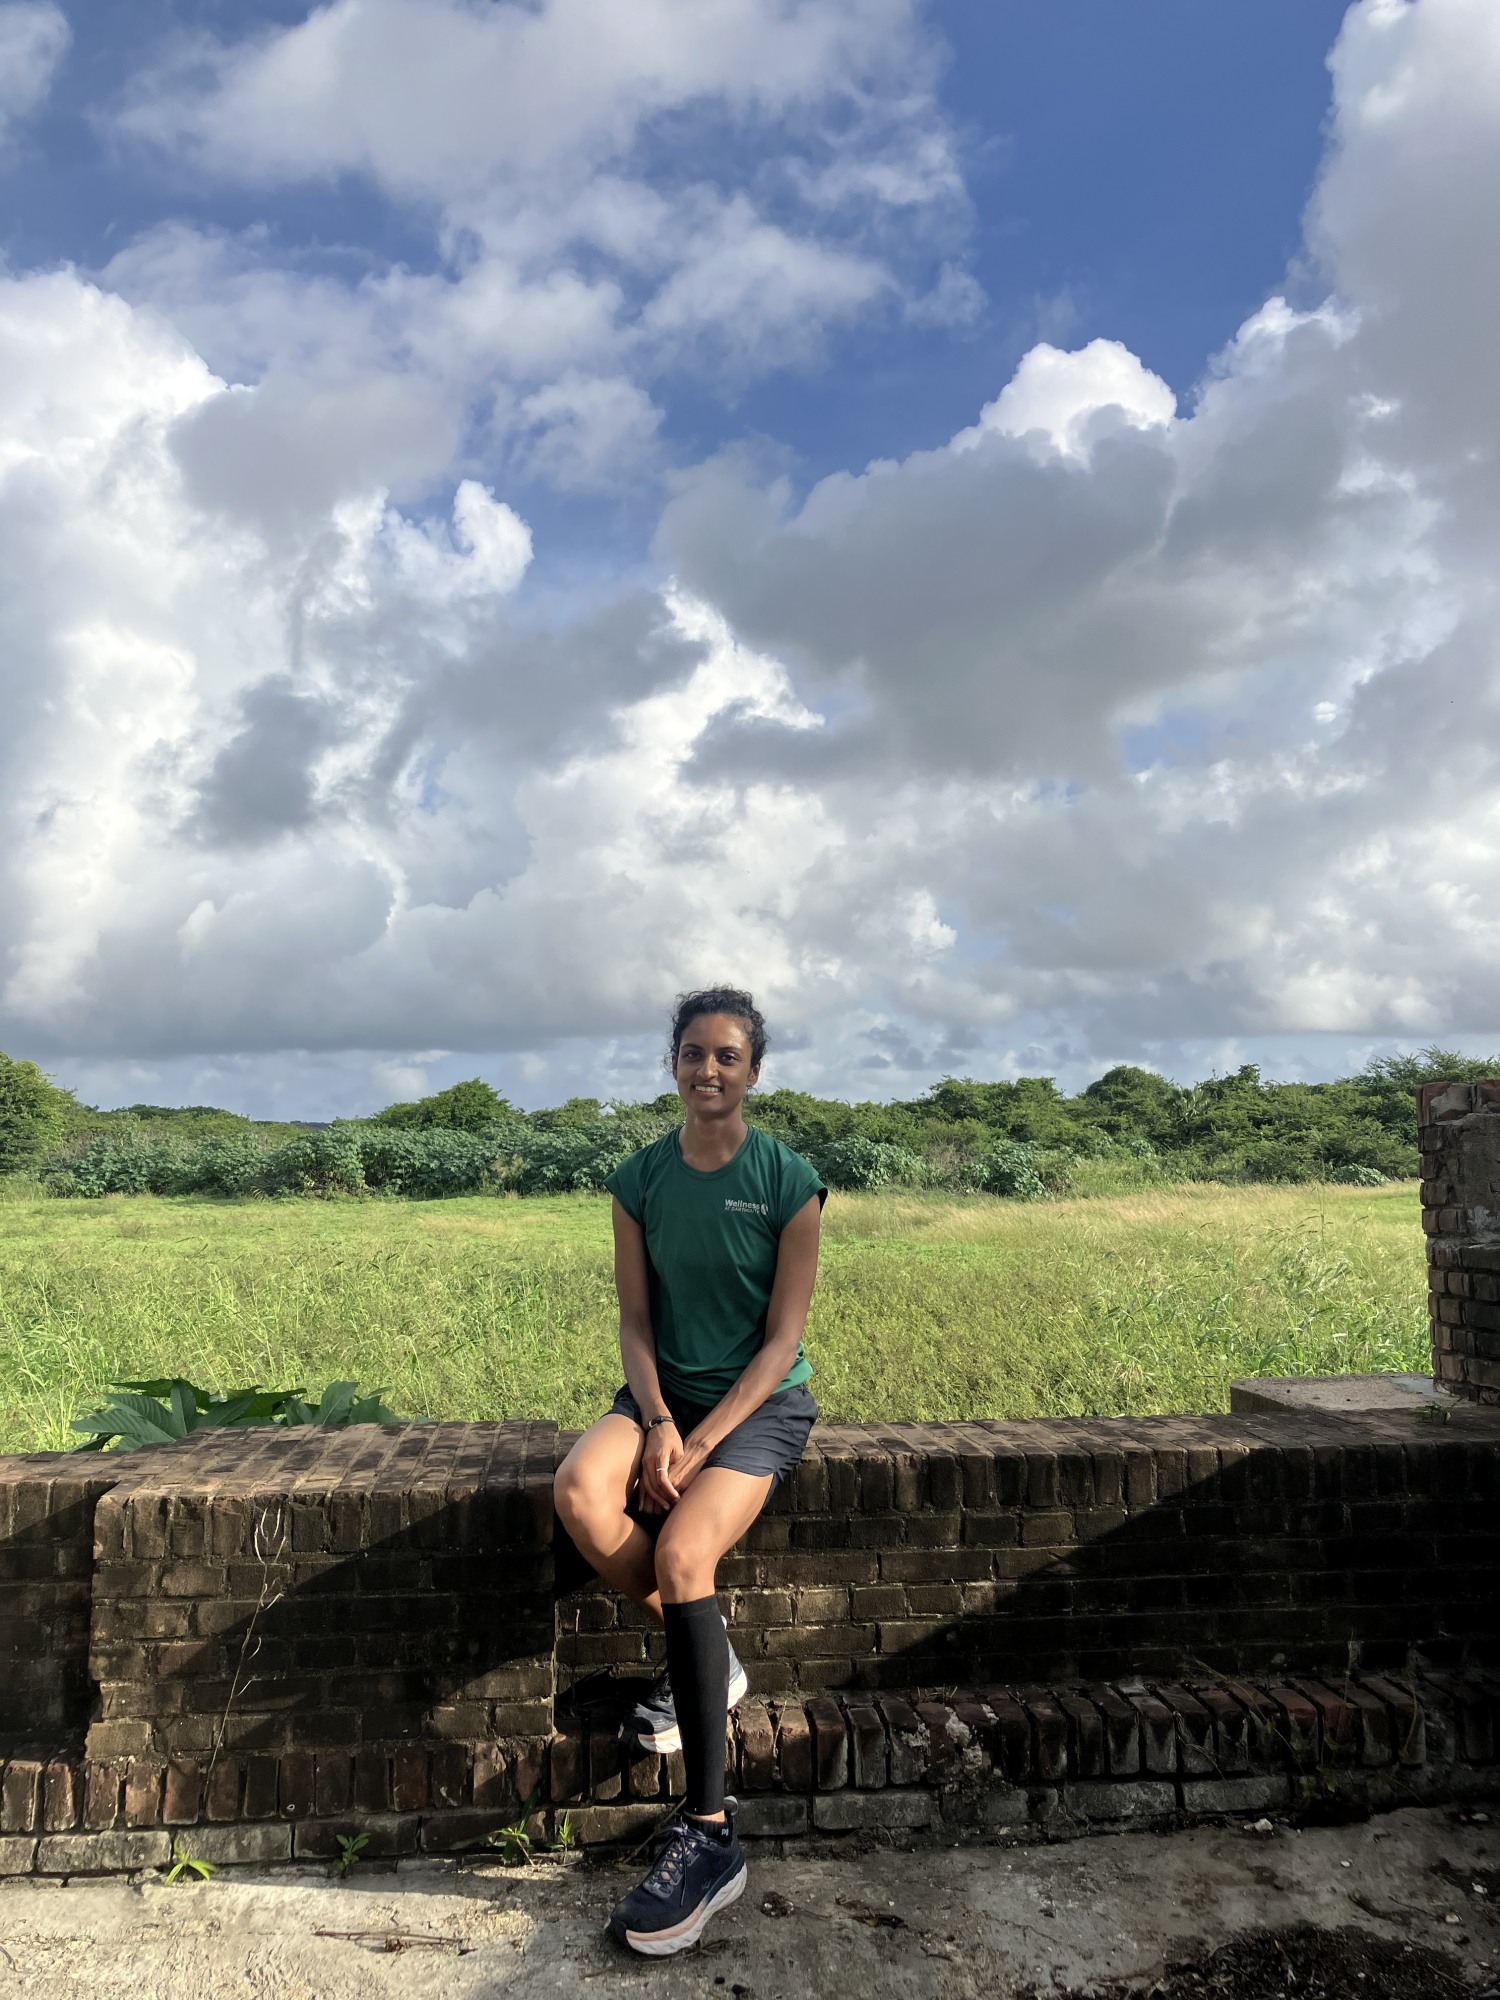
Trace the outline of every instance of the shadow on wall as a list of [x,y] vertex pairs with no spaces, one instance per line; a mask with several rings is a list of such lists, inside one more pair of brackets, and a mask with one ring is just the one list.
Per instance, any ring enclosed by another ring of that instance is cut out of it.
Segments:
[[99,1701],[86,1746],[91,1764],[180,1774],[184,1785],[244,1787],[245,1813],[424,1808],[430,1757],[438,1793],[466,1797],[473,1746],[547,1735],[551,1729],[553,1609],[550,1496],[554,1426],[431,1425],[356,1432],[228,1438],[136,1460],[98,1506],[90,1663]]
[[[1500,1424],[1460,1408],[1440,1422],[1420,1415],[1220,1417],[820,1429],[796,1475],[720,1573],[735,1643],[757,1694],[1174,1677],[1186,1673],[1342,1672],[1352,1658],[1372,1667],[1401,1667],[1413,1651],[1442,1666],[1494,1656],[1500,1610]],[[652,1646],[646,1620],[593,1581],[559,1529],[558,1685],[587,1706],[599,1697],[599,1676],[647,1672]]]
[[0,1710],[0,1756],[37,1744],[61,1744],[80,1738],[94,1711],[94,1691],[89,1671],[95,1509],[99,1498],[118,1479],[118,1469],[53,1453],[37,1453],[0,1460]]

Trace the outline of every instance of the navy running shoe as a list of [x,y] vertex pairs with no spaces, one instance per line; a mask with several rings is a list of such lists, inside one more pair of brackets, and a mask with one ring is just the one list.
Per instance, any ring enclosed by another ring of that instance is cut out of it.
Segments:
[[[669,1673],[664,1670],[654,1683],[648,1695],[636,1704],[624,1726],[624,1734],[645,1750],[666,1756],[681,1749],[681,1738]],[[749,1685],[745,1671],[731,1644],[729,1648],[728,1706],[732,1710],[744,1699]]]
[[609,1930],[618,1941],[642,1956],[671,1957],[697,1943],[711,1917],[740,1898],[747,1883],[747,1866],[735,1829],[736,1800],[728,1798],[723,1829],[677,1814],[662,1828],[662,1845],[643,1881],[622,1900],[611,1916]]

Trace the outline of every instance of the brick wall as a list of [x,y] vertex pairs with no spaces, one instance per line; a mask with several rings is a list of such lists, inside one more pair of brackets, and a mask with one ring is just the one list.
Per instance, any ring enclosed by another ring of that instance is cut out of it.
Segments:
[[[1342,1671],[1352,1652],[1370,1665],[1399,1666],[1413,1648],[1447,1665],[1488,1651],[1500,1636],[1500,1423],[1461,1408],[1436,1424],[1408,1412],[1384,1416],[1227,1416],[816,1429],[802,1466],[719,1572],[736,1645],[757,1694],[1181,1674],[1188,1670],[1262,1674],[1290,1660],[1307,1672]],[[596,1584],[582,1583],[576,1562],[560,1564],[558,1683],[565,1690],[603,1671],[644,1672],[651,1638],[640,1617]]]
[[555,1425],[437,1425],[217,1435],[184,1450],[143,1453],[97,1505],[90,1669],[99,1697],[87,1744],[93,1823],[298,1818],[353,1809],[405,1812],[515,1797],[515,1778],[551,1731],[553,1684],[552,1482]]
[[[1389,1746],[1420,1667],[1425,1714],[1444,1670],[1465,1675],[1470,1765],[1494,1762],[1495,1694],[1483,1671],[1500,1656],[1500,1413],[1460,1403],[1431,1417],[1289,1415],[819,1429],[800,1470],[723,1569],[724,1599],[752,1687],[727,1747],[739,1786],[765,1801],[757,1825],[812,1824],[913,1824],[976,1771],[995,1814],[1018,1809],[1007,1793],[1116,1779],[1158,1787],[1132,1796],[1144,1812],[1204,1803],[1206,1729],[1225,1774],[1285,1788],[1309,1702],[1330,1741]],[[341,1832],[369,1833],[371,1854],[472,1844],[534,1797],[587,1808],[605,1832],[650,1818],[681,1788],[676,1761],[627,1754],[616,1723],[654,1643],[639,1619],[582,1574],[551,1516],[552,1469],[569,1441],[548,1424],[440,1425],[340,1432],[224,1433],[122,1458],[0,1460],[10,1561],[0,1569],[0,1643],[13,1667],[0,1794],[0,1866],[145,1866],[176,1827],[209,1859],[333,1853]],[[1236,1762],[1272,1710],[1285,1721],[1269,1766]],[[889,1805],[838,1805],[843,1790],[892,1795]]]
[[1430,1304],[1434,1378],[1442,1388],[1473,1401],[1500,1405],[1500,1079],[1469,1083],[1424,1085],[1418,1094],[1422,1172],[1423,1225],[1428,1241]]

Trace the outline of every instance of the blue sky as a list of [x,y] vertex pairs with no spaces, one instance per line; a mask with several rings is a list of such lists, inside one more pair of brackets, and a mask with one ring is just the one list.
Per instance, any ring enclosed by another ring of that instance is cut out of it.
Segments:
[[[319,1116],[483,1069],[529,1103],[574,1090],[650,1092],[657,1021],[677,987],[726,972],[756,985],[781,1025],[783,1080],[854,1094],[914,1091],[946,1067],[1087,1077],[1118,1058],[1188,1074],[1254,1059],[1278,1074],[1333,1074],[1398,1043],[1495,1043],[1493,641],[1485,547],[1496,427],[1488,363],[1500,44],[1481,1],[900,0],[334,0],[330,6],[0,4],[0,172],[5,179],[0,484],[12,745],[0,754],[0,1041],[111,1101],[179,1095]],[[1469,716],[1445,799],[1416,781],[1455,714]]]
[[[1344,0],[1262,0],[1252,9],[1206,7],[1191,0],[945,0],[924,10],[941,103],[962,161],[969,211],[953,245],[986,297],[972,324],[922,329],[891,318],[843,329],[816,361],[737,382],[696,371],[665,385],[670,449],[686,463],[744,437],[766,441],[807,483],[833,470],[932,446],[972,420],[1039,336],[1073,347],[1100,336],[1121,341],[1184,397],[1237,326],[1280,284],[1299,250],[1302,213],[1318,167],[1330,94],[1326,58],[1345,10]],[[126,80],[182,35],[205,31],[230,41],[305,18],[302,4],[248,6],[147,0],[127,11],[102,5],[69,9],[74,39],[47,105],[11,159],[4,250],[13,269],[67,261],[95,270],[137,236],[170,219],[233,232],[263,229],[297,262],[344,274],[396,262],[430,270],[438,259],[424,219],[349,175],[332,183],[242,188],[121,147],[107,122]],[[549,528],[541,554],[571,580],[578,568],[644,555],[649,523],[639,506],[560,504],[544,482],[534,484],[528,518]],[[685,173],[720,173],[721,135],[710,122],[671,147]],[[753,152],[774,153],[774,139],[759,134]]]

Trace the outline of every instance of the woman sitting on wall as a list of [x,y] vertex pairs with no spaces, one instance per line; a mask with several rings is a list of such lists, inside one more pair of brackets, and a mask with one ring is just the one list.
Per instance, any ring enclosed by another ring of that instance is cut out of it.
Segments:
[[556,1475],[555,1507],[578,1548],[599,1574],[665,1626],[666,1671],[631,1716],[627,1731],[650,1752],[683,1751],[687,1793],[650,1871],[612,1914],[612,1934],[641,1954],[665,1957],[695,1944],[710,1916],[743,1893],[747,1870],[724,1785],[726,1713],[747,1691],[745,1672],[730,1646],[714,1593],[717,1562],[751,1527],[775,1486],[798,1463],[817,1412],[801,1338],[816,1279],[823,1184],[808,1162],[744,1120],[742,1099],[757,1079],[767,1040],[764,1021],[747,992],[716,987],[681,998],[672,1025],[671,1068],[687,1113],[682,1127],[626,1158],[610,1177],[622,1362],[626,1380],[611,1408],[576,1444]]

